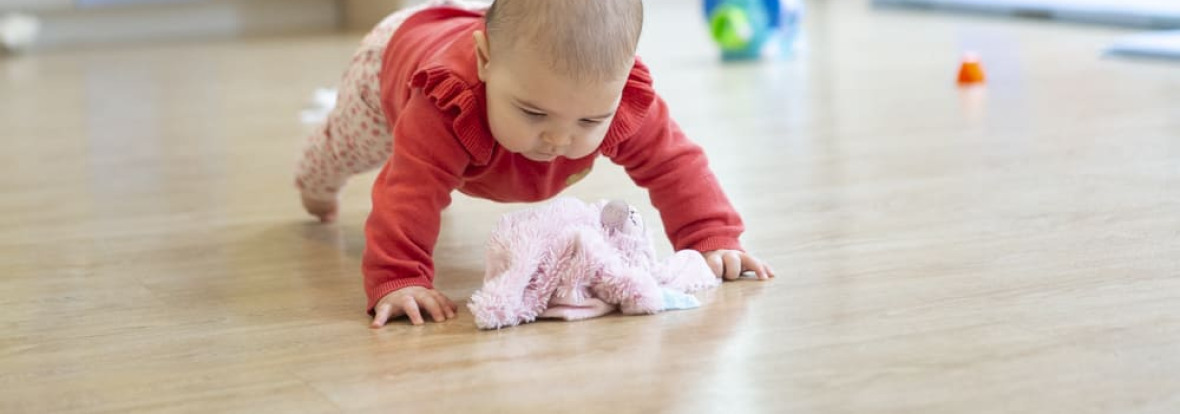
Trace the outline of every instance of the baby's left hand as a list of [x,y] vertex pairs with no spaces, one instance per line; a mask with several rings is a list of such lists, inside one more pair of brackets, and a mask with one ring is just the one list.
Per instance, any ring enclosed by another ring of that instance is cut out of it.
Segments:
[[716,250],[703,253],[704,258],[717,276],[729,280],[734,280],[740,277],[742,273],[747,271],[754,272],[758,280],[764,280],[775,277],[774,271],[771,267],[755,257],[745,252],[734,250]]

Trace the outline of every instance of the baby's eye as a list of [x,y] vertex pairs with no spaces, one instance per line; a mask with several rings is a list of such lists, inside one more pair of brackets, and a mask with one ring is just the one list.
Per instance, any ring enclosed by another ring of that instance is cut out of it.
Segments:
[[580,123],[584,126],[591,127],[597,126],[603,123],[603,120],[585,119],[581,120],[580,119]]
[[546,114],[522,108],[519,109],[527,116],[531,118],[536,118],[538,119],[546,117]]

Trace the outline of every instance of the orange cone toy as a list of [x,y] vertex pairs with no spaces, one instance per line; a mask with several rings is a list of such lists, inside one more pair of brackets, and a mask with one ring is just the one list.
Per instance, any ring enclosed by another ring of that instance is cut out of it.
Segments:
[[964,55],[958,76],[958,84],[961,86],[976,85],[985,83],[986,77],[978,55],[972,53],[968,53]]

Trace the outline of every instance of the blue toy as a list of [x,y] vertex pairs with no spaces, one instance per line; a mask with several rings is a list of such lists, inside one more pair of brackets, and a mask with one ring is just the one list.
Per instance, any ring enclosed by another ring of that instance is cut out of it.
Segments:
[[802,3],[798,0],[704,0],[704,12],[709,24],[711,36],[721,49],[723,60],[729,61],[758,59],[776,52],[774,46],[779,46],[784,54],[792,53],[798,33],[802,11]]

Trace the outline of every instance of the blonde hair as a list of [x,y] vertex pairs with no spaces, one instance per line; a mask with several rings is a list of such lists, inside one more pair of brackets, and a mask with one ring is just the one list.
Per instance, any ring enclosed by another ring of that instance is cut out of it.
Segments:
[[630,70],[642,29],[643,9],[642,0],[496,0],[487,12],[486,17],[488,43],[493,55],[509,53],[515,47],[523,46],[550,58],[551,69],[577,80],[613,80]]

